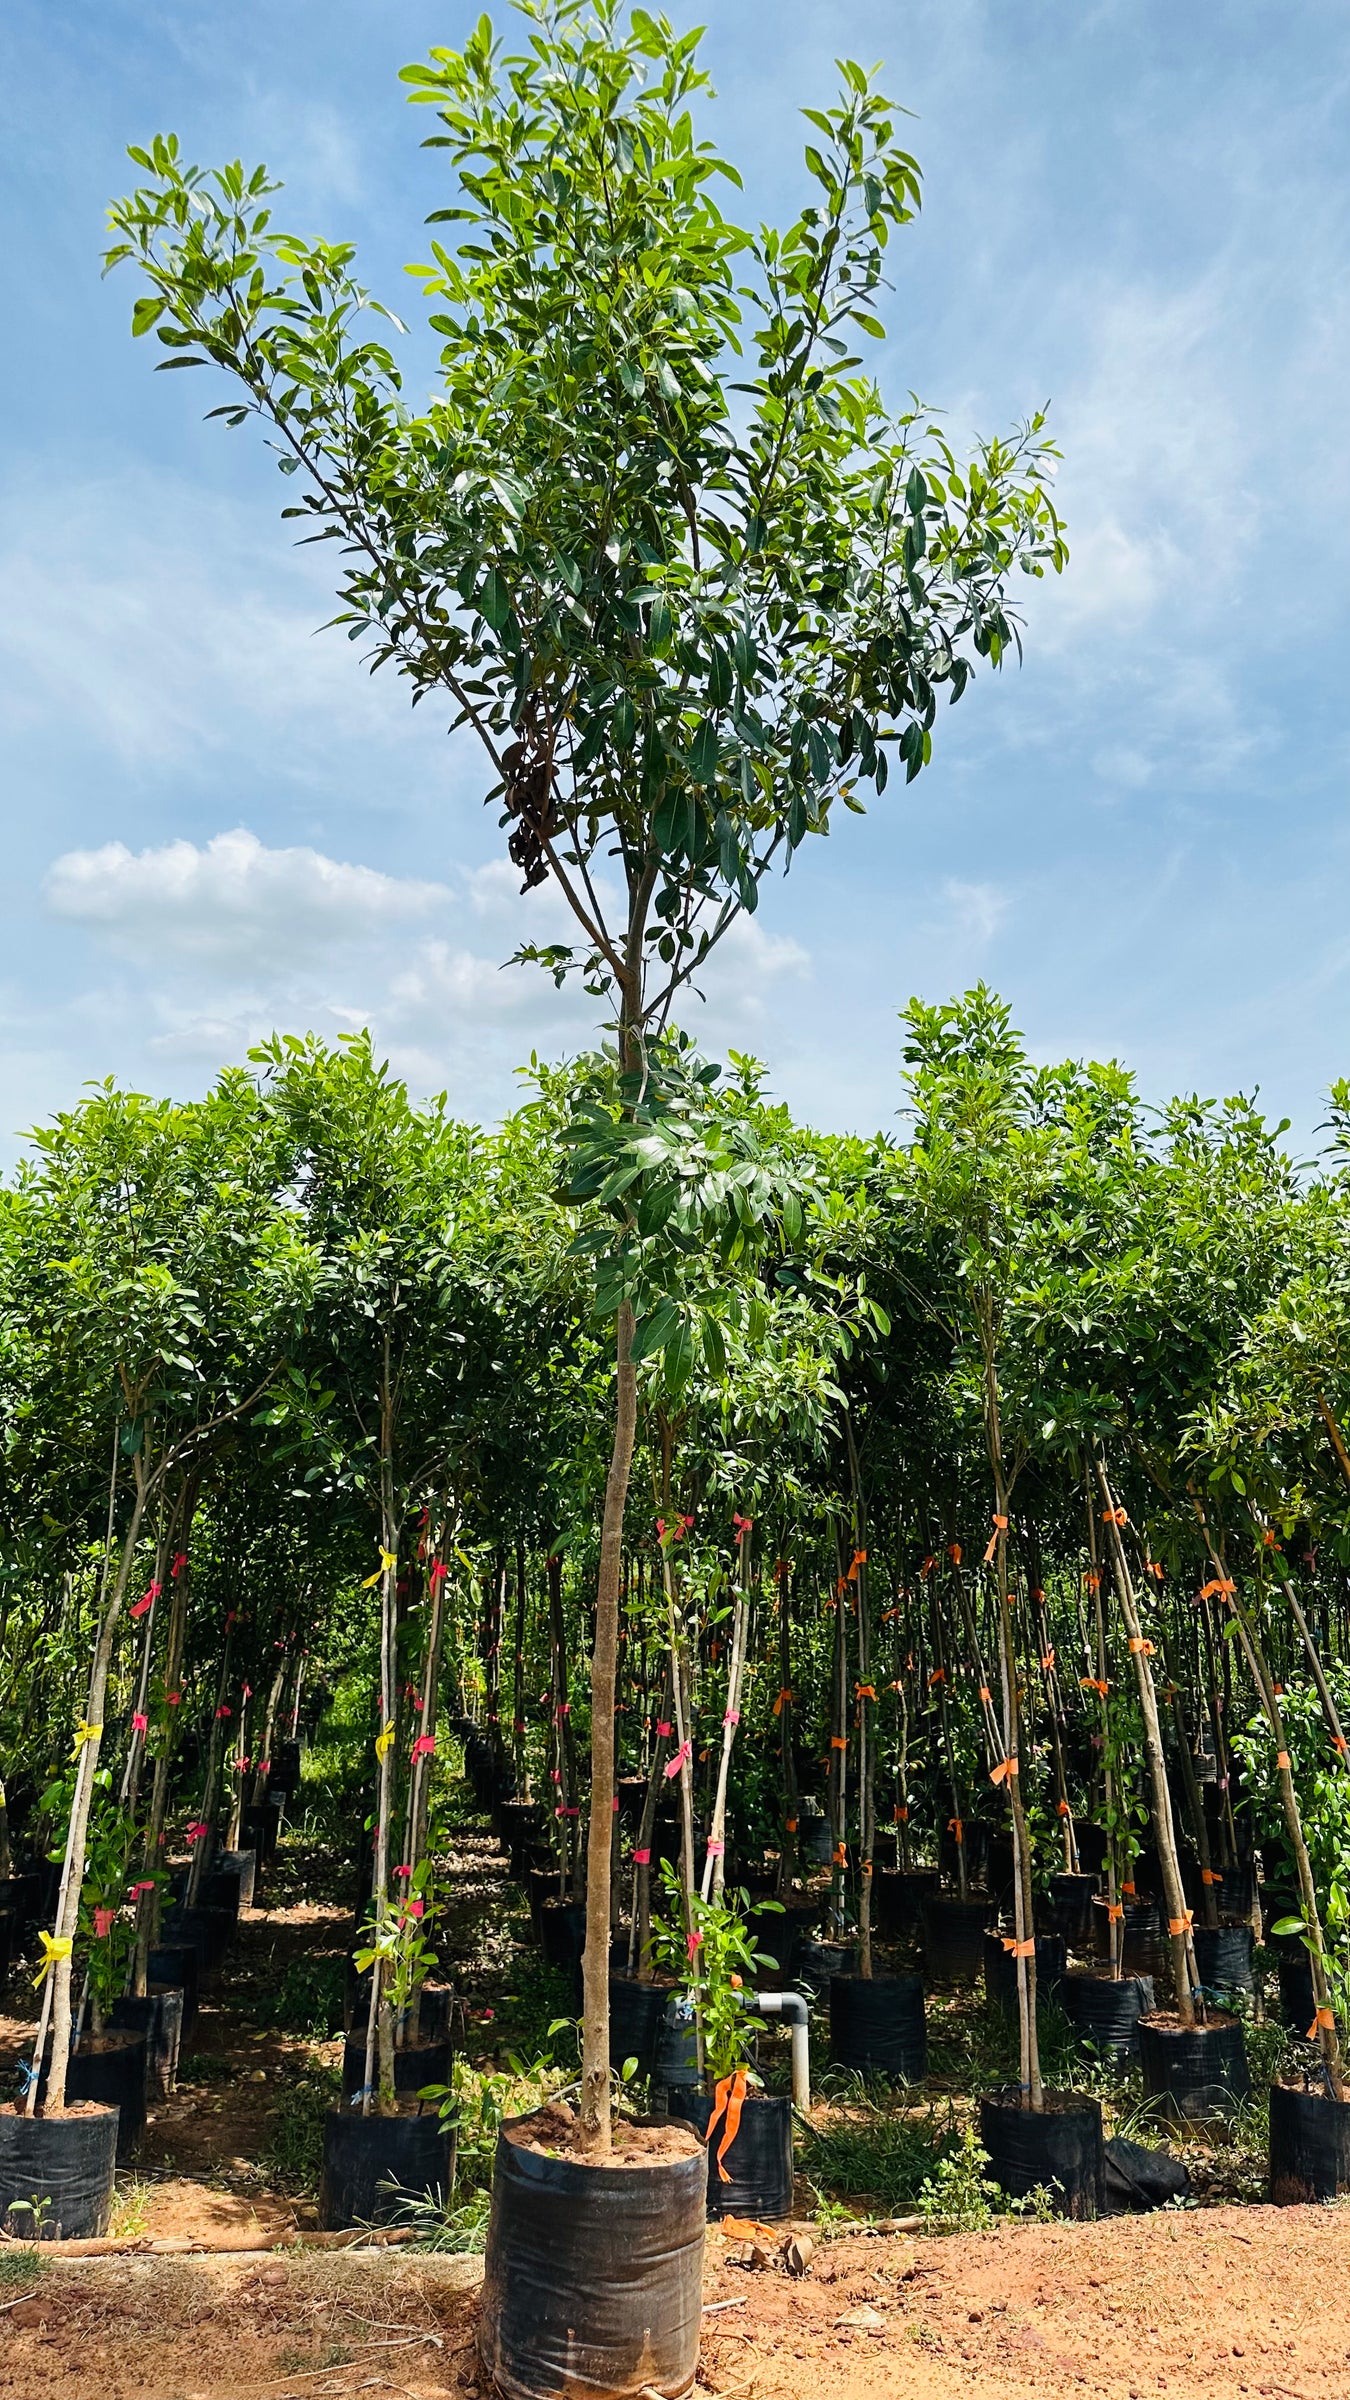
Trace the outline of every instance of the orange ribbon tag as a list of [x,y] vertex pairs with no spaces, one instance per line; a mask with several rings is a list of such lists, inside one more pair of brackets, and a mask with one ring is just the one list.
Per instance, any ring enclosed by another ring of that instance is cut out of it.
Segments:
[[1105,1698],[1109,1691],[1109,1683],[1104,1680],[1085,1676],[1079,1678],[1080,1688],[1094,1690],[1099,1693],[1101,1697]]
[[772,1713],[775,1718],[780,1717],[784,1706],[792,1701],[793,1696],[790,1689],[784,1688],[779,1693],[773,1705]]
[[1137,1897],[1137,1887],[1134,1881],[1122,1881],[1121,1888],[1122,1893],[1130,1897]]
[[1281,1750],[1277,1752],[1276,1764],[1278,1770],[1289,1771],[1291,1767],[1290,1755],[1285,1750]]
[[1201,1882],[1206,1886],[1220,1886],[1224,1880],[1221,1872],[1214,1871],[1208,1868],[1201,1868]]
[[1182,1936],[1192,1930],[1193,1920],[1191,1911],[1185,1911],[1180,1918],[1170,1918],[1168,1927],[1170,1936],[1174,1938]]
[[995,1786],[1019,1773],[1019,1763],[1016,1757],[1005,1757],[990,1773],[990,1780]]
[[1215,1595],[1232,1596],[1235,1592],[1235,1584],[1232,1580],[1215,1577],[1202,1586],[1199,1596],[1202,1599]]
[[868,1554],[867,1549],[858,1549],[854,1552],[851,1564],[847,1572],[846,1581],[856,1581],[858,1577],[858,1571],[861,1565],[867,1562]]
[[907,1806],[897,1805],[893,1807],[893,1821],[897,1823],[907,1822],[909,1813]]
[[988,1704],[992,1704],[992,1695],[990,1689],[986,1684],[979,1687],[979,1696],[982,1702]]
[[848,1866],[846,1844],[841,1843],[833,1850],[833,1865],[842,1868]]
[[1122,1527],[1129,1523],[1127,1512],[1122,1508],[1108,1509],[1102,1511],[1102,1522]]
[[1108,1902],[1106,1912],[1109,1922],[1123,1921],[1125,1913],[1123,1905],[1119,1903],[1112,1903]]
[[1054,1668],[1056,1660],[1056,1650],[1052,1648],[1040,1656],[1040,1664],[1042,1669],[1048,1673]]
[[1132,1655],[1155,1655],[1155,1644],[1141,1636],[1130,1636],[1128,1644],[1129,1650]]
[[952,1831],[955,1842],[959,1844],[963,1842],[963,1821],[958,1817],[954,1817],[948,1821],[947,1830]]
[[742,2067],[716,2083],[714,2098],[714,2108],[709,2120],[706,2141],[710,2146],[715,2126],[725,2117],[725,2127],[716,2154],[719,2177],[724,2183],[732,2180],[730,2172],[723,2164],[725,2153],[734,2141],[739,2130],[747,2086],[747,2071]]
[[958,1541],[948,1545],[948,1555],[954,1565],[960,1565],[962,1554],[962,1546]]
[[728,2215],[720,2220],[718,2229],[725,2240],[775,2244],[781,2239],[781,2230],[768,2227],[754,2221],[741,2219]]
[[1328,2007],[1318,2007],[1315,2012],[1314,2020],[1308,2031],[1307,2038],[1311,2040],[1316,2038],[1319,2028],[1334,2029],[1335,2020],[1333,2011]]
[[855,1687],[856,1697],[865,1698],[876,1701],[878,1696],[874,1686],[870,1683],[866,1684],[858,1683]]
[[846,1751],[848,1746],[847,1737],[835,1735],[831,1737],[830,1747],[832,1751]]
[[1057,1814],[1063,1817],[1067,1817],[1071,1814],[1070,1805],[1066,1799],[1060,1799],[1057,1803]]
[[1032,1957],[1035,1952],[1035,1942],[1034,1938],[1019,1941],[1016,1937],[1001,1937],[1003,1950],[1014,1958]]
[[1095,1592],[1100,1588],[1101,1578],[1100,1574],[1096,1569],[1086,1571],[1084,1575],[1084,1582],[1089,1591]]
[[1008,1531],[1008,1518],[994,1513],[992,1521],[996,1531],[991,1536],[985,1551],[983,1563],[987,1565],[992,1562],[996,1550],[998,1533]]
[[931,1690],[938,1682],[946,1681],[946,1672],[944,1668],[939,1667],[930,1672],[928,1679],[928,1685]]

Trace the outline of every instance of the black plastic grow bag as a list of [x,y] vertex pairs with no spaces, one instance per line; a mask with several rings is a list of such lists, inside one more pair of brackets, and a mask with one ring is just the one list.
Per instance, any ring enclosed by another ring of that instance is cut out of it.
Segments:
[[1200,2122],[1229,2115],[1251,2089],[1242,2022],[1216,2010],[1205,2025],[1186,2029],[1157,2011],[1140,2019],[1139,2040],[1145,2093],[1157,2104],[1160,2113],[1179,2123]]
[[881,2075],[897,2081],[918,2082],[927,2074],[927,2041],[923,1979],[919,1974],[886,1975],[868,1979],[842,1973],[831,1978],[829,1988],[831,2058],[839,2065],[855,2073]]
[[524,2148],[504,2126],[498,2139],[478,2330],[479,2355],[492,2386],[508,2400],[634,2400],[644,2393],[680,2400],[693,2386],[698,2361],[706,2207],[706,2167],[701,2149],[641,2166],[593,2165]]
[[99,2238],[107,2233],[111,2213],[118,2131],[117,2109],[105,2106],[51,2119],[22,2117],[9,2107],[0,2107],[0,2229],[24,2241]]
[[455,2134],[453,2126],[442,2126],[437,2112],[397,2117],[365,2116],[349,2108],[327,2112],[318,2209],[320,2227],[327,2230],[398,2221],[406,2212],[409,2199],[439,2197],[448,2205],[454,2181]]
[[980,2140],[989,2155],[992,2178],[1014,2199],[1041,2187],[1047,2188],[1057,2214],[1074,2219],[1096,2218],[1104,2208],[1104,2148],[1101,2106],[1097,2100],[1081,2094],[1046,2092],[1042,2111],[1022,2107],[1018,2094],[987,2095],[980,2102]]
[[1337,2101],[1327,2090],[1301,2089],[1276,2082],[1270,2092],[1269,2147],[1269,2181],[1271,2201],[1280,2205],[1333,2202],[1350,2195],[1350,2101]]

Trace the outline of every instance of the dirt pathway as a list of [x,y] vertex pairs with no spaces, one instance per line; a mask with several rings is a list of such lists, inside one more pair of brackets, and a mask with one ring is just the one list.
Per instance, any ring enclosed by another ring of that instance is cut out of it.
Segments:
[[[802,2279],[747,2268],[745,2249],[710,2236],[699,2390],[713,2400],[965,2400],[976,2391],[997,2400],[1230,2400],[1341,2400],[1350,2389],[1350,2339],[1344,2297],[1350,2272],[1350,2214],[1246,2208],[1117,2220],[1095,2228],[1027,2225],[950,2239],[846,2238],[819,2247]],[[480,2261],[430,2258],[300,2257],[280,2261],[102,2261],[47,2267],[34,2294],[0,2316],[0,2395],[9,2400],[332,2400],[360,2392],[458,2400],[475,2385],[472,2327]]]

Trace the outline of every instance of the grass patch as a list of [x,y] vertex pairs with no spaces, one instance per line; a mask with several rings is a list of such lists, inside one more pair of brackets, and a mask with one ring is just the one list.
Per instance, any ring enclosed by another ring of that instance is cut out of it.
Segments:
[[112,2238],[129,2239],[138,2237],[147,2231],[151,2189],[134,2175],[116,2185],[111,2208],[109,2231]]
[[28,2291],[40,2277],[49,2271],[50,2264],[36,2245],[0,2246],[0,2294]]
[[275,2186],[293,2195],[311,2195],[317,2191],[322,2167],[325,2116],[341,2102],[341,2075],[339,2070],[311,2062],[282,2084],[269,2120],[262,2162]]
[[344,2011],[346,1960],[342,1953],[293,1958],[273,1986],[257,1994],[250,2007],[250,2015],[262,2026],[315,2039],[324,2039],[342,2029]]
[[237,2071],[230,2061],[217,2054],[204,2052],[193,2054],[179,2061],[178,2078],[179,2084],[210,2086],[219,2086],[232,2082]]

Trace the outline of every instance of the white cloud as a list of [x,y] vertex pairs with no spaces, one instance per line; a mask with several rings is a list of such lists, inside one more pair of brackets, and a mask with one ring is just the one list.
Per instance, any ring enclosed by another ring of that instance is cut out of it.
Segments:
[[[112,960],[113,974],[70,999],[71,1032],[123,1042],[130,1021],[158,1071],[204,1077],[275,1029],[309,1028],[330,1040],[366,1024],[416,1090],[445,1087],[463,1111],[491,1113],[515,1066],[533,1047],[548,1053],[587,1046],[595,1039],[598,1004],[573,980],[560,993],[538,968],[503,964],[522,941],[570,938],[563,897],[548,886],[521,898],[517,872],[504,861],[456,872],[448,884],[396,877],[301,846],[270,848],[242,826],[198,844],[184,839],[134,852],[118,840],[58,857],[43,881],[47,909]],[[809,974],[809,955],[798,942],[741,919],[722,942],[701,978],[705,1005],[688,995],[681,1014],[707,1046],[725,1048],[767,1023],[779,986]],[[134,976],[123,977],[115,962],[135,961]]]
[[942,895],[948,905],[950,926],[961,940],[977,945],[989,943],[1010,907],[1010,896],[990,882],[948,878],[943,881]]
[[240,971],[252,964],[311,954],[337,941],[372,941],[392,926],[423,921],[453,905],[448,888],[337,861],[309,847],[269,848],[241,826],[200,846],[184,838],[134,853],[121,841],[66,853],[54,861],[44,881],[45,898],[54,915],[92,927],[119,949],[164,951]]

